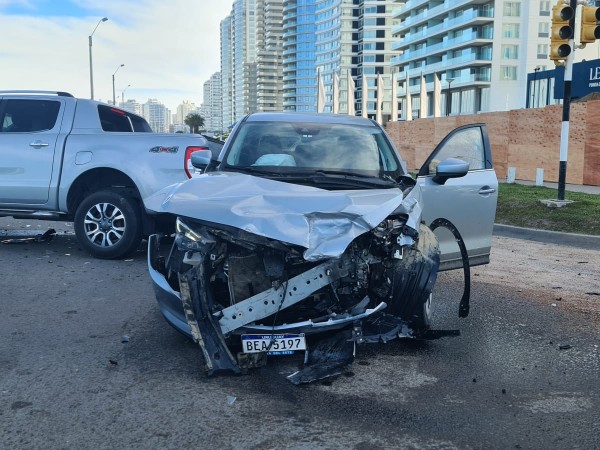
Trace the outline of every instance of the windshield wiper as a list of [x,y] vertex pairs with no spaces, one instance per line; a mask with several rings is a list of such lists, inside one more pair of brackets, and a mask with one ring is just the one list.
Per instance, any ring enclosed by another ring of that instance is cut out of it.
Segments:
[[[386,174],[382,174],[381,177],[365,174],[336,170],[319,169],[283,172],[270,170],[266,169],[265,166],[228,166],[227,169],[259,176],[263,176],[270,179],[297,182],[301,181],[304,184],[332,184],[339,185],[389,187],[391,186],[398,187],[398,183],[393,178]],[[290,167],[286,167],[286,169],[295,169]]]
[[349,172],[333,170],[320,170],[296,172],[296,171],[286,174],[280,174],[282,178],[292,181],[305,181],[314,184],[324,184],[372,186],[382,187],[399,186],[392,178],[382,177],[378,177],[371,175]]
[[274,177],[285,176],[279,172],[271,170],[266,170],[264,166],[227,166],[225,170],[230,171],[234,171],[243,173],[247,173],[259,175],[264,175],[270,177]]

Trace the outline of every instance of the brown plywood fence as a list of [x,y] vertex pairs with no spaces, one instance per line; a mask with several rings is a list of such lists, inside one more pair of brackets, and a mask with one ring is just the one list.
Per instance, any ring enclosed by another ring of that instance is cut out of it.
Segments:
[[[448,132],[459,126],[474,123],[485,123],[490,138],[494,166],[499,180],[506,179],[509,167],[515,167],[517,179],[535,181],[537,168],[544,168],[544,181],[557,182],[560,156],[560,136],[562,112],[562,105],[553,105],[542,108],[513,110],[509,111],[445,117],[417,119],[409,122],[387,122],[386,129],[411,171],[418,169],[432,150]],[[569,147],[567,162],[567,183],[575,184],[600,185],[600,100],[592,100],[585,102],[575,102],[571,104],[570,117]]]

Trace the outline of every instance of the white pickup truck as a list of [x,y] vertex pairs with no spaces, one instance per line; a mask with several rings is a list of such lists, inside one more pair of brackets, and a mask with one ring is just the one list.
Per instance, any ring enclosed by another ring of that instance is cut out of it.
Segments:
[[193,169],[190,163],[190,155],[195,151],[209,149],[207,141],[201,135],[154,133],[144,118],[110,105],[87,99],[78,99],[65,92],[29,91],[0,91],[0,216],[34,219],[72,221],[78,241],[95,257],[109,259],[122,257],[138,247],[143,236],[153,233],[159,225],[155,219],[146,214],[143,199],[165,186],[191,178]]

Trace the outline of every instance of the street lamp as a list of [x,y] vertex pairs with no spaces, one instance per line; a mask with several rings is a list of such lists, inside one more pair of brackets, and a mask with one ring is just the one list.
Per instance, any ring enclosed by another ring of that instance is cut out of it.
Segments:
[[94,33],[100,24],[101,23],[107,21],[108,19],[107,17],[103,17],[103,18],[99,20],[96,26],[93,31],[89,36],[89,54],[90,76],[90,85],[91,97],[90,97],[93,101],[94,97],[93,78],[92,53],[92,37]]
[[124,64],[120,64],[112,75],[112,81],[113,99],[113,106],[116,106],[115,89],[115,75],[120,68],[124,66]]
[[453,80],[454,82],[454,78],[446,78],[447,83],[448,81],[448,86],[446,102],[446,115],[449,116],[451,112],[451,84]]
[[125,91],[131,86],[129,83],[122,91],[122,105],[124,102],[124,97]]

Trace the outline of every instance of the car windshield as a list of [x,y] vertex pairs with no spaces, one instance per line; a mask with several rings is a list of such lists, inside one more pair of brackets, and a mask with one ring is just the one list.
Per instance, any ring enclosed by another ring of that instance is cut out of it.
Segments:
[[367,121],[358,127],[355,123],[329,123],[324,120],[316,122],[248,121],[241,124],[225,157],[225,170],[230,169],[246,170],[256,173],[291,175],[316,173],[325,174],[343,173],[377,177],[397,178],[405,174],[405,170],[398,156],[381,129]]

